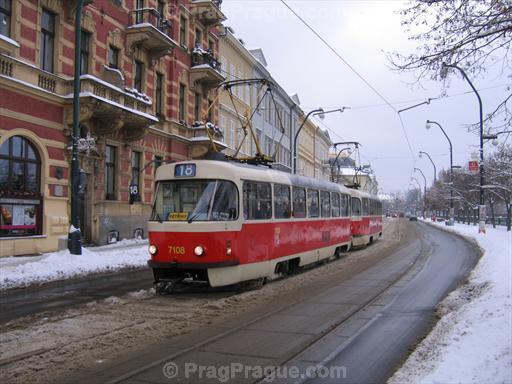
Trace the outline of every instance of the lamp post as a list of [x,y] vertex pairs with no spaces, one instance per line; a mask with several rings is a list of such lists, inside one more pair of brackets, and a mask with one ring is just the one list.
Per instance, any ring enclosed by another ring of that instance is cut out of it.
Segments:
[[428,153],[423,151],[419,151],[419,157],[422,157],[422,154],[425,154],[429,159],[432,164],[432,165],[434,169],[434,184],[436,181],[436,176],[437,172],[436,170],[436,166],[431,157]]
[[[438,122],[427,120],[426,123],[426,129],[430,129],[431,128],[431,124],[434,124],[438,126],[441,130],[448,141],[449,142],[450,156],[450,185],[453,185],[453,150],[452,143],[449,137],[443,128]],[[450,188],[450,219],[447,225],[454,225],[454,211],[453,192],[453,188]]]
[[458,66],[454,64],[449,64],[443,63],[443,68],[453,68],[459,70],[462,75],[469,84],[472,89],[476,95],[478,99],[479,107],[479,120],[480,130],[479,134],[480,138],[480,162],[479,167],[480,179],[479,224],[479,233],[485,233],[486,209],[485,203],[484,188],[484,150],[483,143],[484,145],[483,118],[483,107],[481,98],[478,92],[468,77],[463,69]]
[[[84,0],[77,0],[75,15],[75,56],[74,79],[73,102],[73,116],[72,141],[71,180],[71,226],[68,232],[68,247],[70,254],[81,255],[82,251],[80,224],[80,209],[79,200],[80,182],[78,152],[78,140],[80,136],[79,116],[80,114],[80,101],[79,97],[80,89],[81,62],[80,58],[81,46],[81,19]],[[86,3],[91,2],[86,0]]]
[[425,220],[426,216],[425,214],[426,208],[426,185],[427,183],[426,178],[421,169],[417,168],[414,168],[414,171],[416,171],[420,172],[424,180],[424,185],[423,208],[423,217]]
[[296,174],[297,166],[297,151],[296,149],[298,136],[303,127],[310,116],[315,115],[319,115],[322,119],[325,114],[336,112],[342,112],[349,107],[342,107],[342,108],[326,111],[323,110],[323,108],[320,108],[310,111],[305,117],[299,128],[295,134],[294,138],[293,147],[293,173]]
[[[331,181],[335,182],[334,181],[334,167],[337,163],[338,159],[342,152],[348,149],[351,149],[351,147],[345,147],[345,148],[340,149],[334,161],[332,162],[331,167]],[[337,152],[337,146],[340,145],[355,145],[356,149],[360,146],[360,143],[356,142],[338,142],[333,144],[335,152],[336,150]],[[339,177],[339,171],[340,167],[338,165],[338,170],[337,181]]]

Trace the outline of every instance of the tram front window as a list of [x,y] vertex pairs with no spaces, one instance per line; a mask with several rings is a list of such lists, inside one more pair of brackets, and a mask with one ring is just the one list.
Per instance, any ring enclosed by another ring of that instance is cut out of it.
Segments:
[[238,194],[236,186],[232,182],[216,180],[180,180],[178,181],[162,181],[157,184],[156,196],[151,219],[153,221],[225,221],[236,220],[238,217]]

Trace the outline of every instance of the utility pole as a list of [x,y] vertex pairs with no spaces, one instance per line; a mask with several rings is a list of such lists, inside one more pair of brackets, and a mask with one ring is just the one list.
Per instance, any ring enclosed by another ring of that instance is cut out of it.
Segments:
[[71,176],[71,225],[68,234],[68,248],[71,254],[80,255],[82,251],[80,223],[80,206],[79,204],[80,176],[78,154],[78,147],[77,142],[80,136],[80,86],[81,64],[80,56],[81,48],[81,19],[84,0],[77,0],[75,12],[75,57],[73,101],[73,115],[72,144]]

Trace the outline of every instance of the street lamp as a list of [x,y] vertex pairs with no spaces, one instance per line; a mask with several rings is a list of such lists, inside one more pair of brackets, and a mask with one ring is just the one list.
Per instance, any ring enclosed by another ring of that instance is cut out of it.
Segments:
[[296,149],[298,136],[301,130],[310,116],[315,115],[319,115],[322,120],[326,114],[336,112],[342,112],[349,107],[342,107],[342,108],[326,111],[323,110],[323,108],[320,108],[310,111],[305,117],[299,128],[295,134],[294,138],[293,147],[293,172],[295,175],[297,168],[297,153]]
[[[351,149],[351,147],[345,147],[338,151],[337,155],[335,159],[331,164],[331,181],[334,182],[334,167],[337,163],[338,159],[342,152],[346,150]],[[335,152],[336,150],[337,152],[337,146],[340,145],[355,145],[356,149],[360,146],[360,143],[356,142],[338,142],[333,144]],[[336,182],[338,182],[339,176],[339,172],[340,168],[338,165],[338,172]]]
[[424,199],[423,208],[423,216],[424,220],[426,218],[425,214],[426,208],[426,185],[427,183],[426,178],[424,174],[421,169],[415,167],[414,170],[420,172],[424,180],[424,192],[423,201]]
[[478,99],[479,106],[480,144],[480,162],[479,166],[480,180],[480,194],[479,217],[479,233],[485,233],[486,209],[485,203],[484,188],[484,150],[483,143],[484,145],[483,108],[482,101],[480,96],[478,92],[468,77],[463,69],[458,66],[454,64],[449,64],[443,63],[442,65],[443,69],[449,68],[453,68],[459,70],[472,89],[476,95]]
[[419,151],[419,157],[422,157],[422,154],[425,154],[429,159],[433,166],[434,170],[434,184],[436,181],[436,176],[437,172],[436,170],[436,166],[431,157],[428,153],[423,151]]
[[[71,204],[71,226],[68,232],[68,248],[70,253],[76,255],[82,255],[82,250],[80,224],[80,176],[78,154],[78,140],[80,137],[79,117],[80,113],[80,86],[81,64],[80,56],[81,52],[81,23],[82,9],[84,4],[84,0],[77,0],[75,14],[75,50],[73,102],[73,117],[72,140],[71,179],[71,192],[70,196]],[[85,0],[85,6],[91,1]]]
[[499,143],[497,139],[498,137],[498,135],[504,134],[508,134],[512,133],[512,131],[502,131],[494,134],[486,135],[483,136],[483,139],[486,140],[493,140],[492,143],[496,147]]
[[[453,182],[453,150],[452,143],[449,137],[446,133],[442,126],[438,123],[434,121],[427,120],[426,123],[426,128],[427,130],[431,128],[431,124],[434,124],[438,126],[441,130],[448,141],[449,142],[450,156],[450,183],[452,186]],[[453,193],[453,189],[450,189],[450,217],[449,221],[447,225],[454,225],[454,210]]]

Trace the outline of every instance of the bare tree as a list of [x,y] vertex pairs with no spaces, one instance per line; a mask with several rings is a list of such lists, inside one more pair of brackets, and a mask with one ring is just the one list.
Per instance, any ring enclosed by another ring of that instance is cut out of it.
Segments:
[[[418,82],[424,79],[437,81],[446,79],[447,73],[443,63],[454,64],[462,68],[470,75],[477,76],[487,71],[491,66],[499,68],[501,75],[511,82],[512,64],[512,1],[508,0],[411,0],[408,7],[400,12],[402,16],[402,24],[412,40],[418,43],[416,52],[409,54],[393,53],[388,56],[394,68],[400,71],[413,71]],[[511,111],[512,94],[510,94],[486,117],[487,121],[498,121],[495,128],[510,127],[512,120]],[[510,91],[510,85],[506,88]]]

